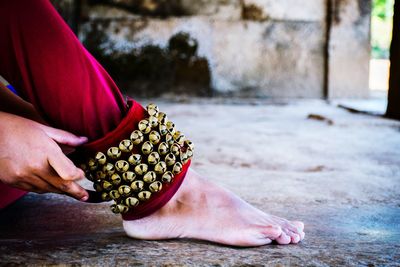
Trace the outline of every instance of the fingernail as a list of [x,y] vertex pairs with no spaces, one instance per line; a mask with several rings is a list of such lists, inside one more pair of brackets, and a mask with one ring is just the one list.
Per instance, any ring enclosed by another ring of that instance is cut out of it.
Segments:
[[83,141],[81,142],[87,142],[88,140],[88,138],[84,136],[80,136],[82,137],[78,137]]
[[81,198],[80,201],[85,202],[88,200],[88,196],[85,196]]

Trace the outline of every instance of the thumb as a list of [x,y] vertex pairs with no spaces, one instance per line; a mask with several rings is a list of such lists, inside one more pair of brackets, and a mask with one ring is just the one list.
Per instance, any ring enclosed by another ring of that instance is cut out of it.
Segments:
[[54,153],[49,154],[48,160],[49,164],[54,170],[58,175],[60,177],[65,180],[78,180],[84,178],[85,176],[83,171],[75,166],[72,161],[63,154],[60,149],[56,149]]
[[40,127],[49,137],[55,141],[60,144],[64,144],[70,146],[78,146],[83,144],[87,142],[88,141],[87,137],[79,137],[69,132],[51,127],[44,125],[40,125]]

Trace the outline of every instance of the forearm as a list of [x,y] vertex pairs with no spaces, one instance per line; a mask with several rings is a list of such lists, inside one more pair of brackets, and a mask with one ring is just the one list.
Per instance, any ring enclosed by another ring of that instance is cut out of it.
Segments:
[[44,119],[43,119],[32,105],[10,91],[7,87],[0,83],[0,111],[16,115],[33,120],[43,124],[47,124]]

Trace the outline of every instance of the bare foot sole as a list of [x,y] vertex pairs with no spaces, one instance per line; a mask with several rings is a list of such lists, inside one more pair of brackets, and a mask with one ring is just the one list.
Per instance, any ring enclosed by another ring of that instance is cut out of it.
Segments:
[[237,246],[258,246],[268,244],[275,240],[278,244],[299,243],[304,237],[304,226],[302,222],[291,221],[262,212],[238,197],[231,192],[220,187],[201,177],[192,170],[189,170],[186,179],[174,197],[162,208],[150,216],[137,220],[123,222],[124,229],[129,237],[140,239],[155,240],[178,238],[191,238],[210,241],[222,244]]

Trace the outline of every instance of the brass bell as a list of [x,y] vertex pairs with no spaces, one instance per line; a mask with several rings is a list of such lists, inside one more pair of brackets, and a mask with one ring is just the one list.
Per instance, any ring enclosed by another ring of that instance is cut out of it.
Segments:
[[118,147],[110,147],[107,151],[107,156],[111,158],[112,159],[117,159],[121,156],[121,152]]
[[86,173],[85,171],[85,177],[90,181],[94,182],[96,179],[88,170]]
[[161,136],[163,136],[167,134],[168,133],[167,126],[164,124],[160,124],[159,127],[159,132]]
[[160,155],[156,152],[151,152],[148,157],[148,159],[147,159],[149,164],[152,165],[154,165],[158,163],[160,159]]
[[189,160],[190,159],[187,155],[187,153],[183,153],[182,155],[181,153],[181,162],[184,164],[186,164]]
[[101,180],[101,185],[104,190],[108,191],[112,189],[113,187],[113,185],[109,182],[107,180],[103,180],[102,182]]
[[165,142],[170,146],[172,146],[174,143],[173,135],[169,133],[168,132],[165,136]]
[[120,212],[119,207],[118,209],[117,204],[112,204],[110,207],[111,211],[116,214],[119,214]]
[[135,173],[131,171],[127,171],[127,172],[122,173],[122,179],[127,182],[131,182],[135,180],[136,176],[136,174]]
[[87,164],[90,171],[93,171],[97,169],[98,165],[97,161],[91,158],[89,159]]
[[152,103],[151,103],[147,105],[146,109],[149,115],[152,116],[157,116],[159,112],[159,110],[158,106]]
[[115,169],[113,164],[112,163],[108,163],[104,165],[103,168],[103,172],[110,176],[115,172]]
[[102,192],[103,190],[103,189],[100,183],[98,182],[94,182],[93,184],[93,188],[97,191],[95,192]]
[[155,165],[154,168],[155,173],[159,174],[163,174],[167,169],[167,166],[165,162],[163,161],[161,161]]
[[150,191],[154,193],[157,192],[159,192],[162,188],[162,183],[160,181],[156,181],[152,183],[149,186]]
[[151,195],[151,192],[149,191],[142,191],[138,193],[138,197],[140,201],[148,201],[146,200],[150,199]]
[[122,179],[121,178],[119,174],[115,173],[113,174],[112,175],[110,179],[113,185],[119,186],[117,185],[121,184]]
[[149,103],[146,107],[146,110],[151,109],[156,109],[158,112],[159,109],[157,105],[153,103]]
[[152,128],[154,128],[158,126],[158,118],[154,116],[150,116],[148,119],[149,123]]
[[95,160],[97,161],[99,165],[103,165],[105,164],[107,159],[106,160],[106,155],[104,153],[100,152],[98,152],[95,156]]
[[137,198],[133,197],[129,197],[124,200],[126,201],[124,201],[127,206],[132,208],[133,207],[137,206],[139,204],[139,200]]
[[187,139],[184,141],[184,145],[191,149],[193,152],[194,149],[194,145],[192,141],[191,143],[191,141]]
[[158,116],[158,120],[160,124],[166,124],[168,120],[167,115],[165,113],[161,112],[159,112],[157,118]]
[[186,164],[191,158],[192,158],[193,154],[192,150],[189,147],[188,149],[187,147],[186,152],[181,152],[181,155],[180,155],[182,163]]
[[148,165],[143,163],[140,164],[136,166],[135,166],[134,170],[137,175],[142,175],[147,172],[148,168]]
[[148,120],[147,119],[143,119],[145,120],[142,120],[138,123],[138,127],[140,131],[144,134],[148,134],[151,130],[151,126]]
[[173,174],[177,174],[181,172],[183,167],[181,163],[180,162],[176,162],[174,165],[172,170]]
[[96,179],[100,180],[104,180],[107,176],[107,174],[102,171],[97,171],[96,174]]
[[176,142],[182,145],[183,145],[185,138],[185,137],[180,131],[176,131],[173,136],[175,141]]
[[167,121],[166,125],[168,130],[171,134],[174,134],[175,132],[175,124],[171,121]]
[[118,190],[111,190],[109,193],[110,197],[114,200],[116,200],[120,198],[120,194],[119,194]]
[[167,144],[168,143],[162,142],[161,142],[158,147],[158,152],[161,156],[165,155],[169,152],[169,148]]
[[133,154],[129,156],[128,161],[131,165],[137,165],[141,163],[141,158],[142,158],[140,154]]
[[129,208],[125,205],[121,204],[117,204],[117,207],[120,213],[125,213],[129,211]]
[[160,142],[161,138],[160,134],[156,131],[155,132],[154,130],[150,132],[149,137],[149,141],[152,143],[150,144],[156,145]]
[[89,170],[87,165],[83,163],[79,165],[80,169],[81,169],[85,172],[87,172]]
[[174,176],[172,173],[173,172],[168,171],[164,173],[161,178],[161,181],[166,183],[170,183],[172,180]]
[[144,136],[142,132],[138,130],[136,130],[132,132],[130,138],[132,142],[132,144],[137,145],[141,143],[142,141],[143,143]]
[[175,155],[175,156],[179,156],[180,155],[181,147],[177,144],[176,143],[172,145],[170,149],[171,153]]
[[189,146],[186,151],[187,156],[189,159],[193,157],[193,151]]
[[151,183],[155,181],[156,179],[156,173],[154,171],[150,171],[146,173],[143,177],[143,181],[147,183]]
[[186,152],[181,151],[180,154],[180,160],[181,162],[185,162],[188,158],[188,156]]
[[129,169],[129,163],[126,161],[124,160],[120,160],[116,162],[115,165],[116,170],[121,173],[124,172],[128,171]]
[[147,141],[143,143],[142,147],[141,151],[142,149],[143,154],[147,155],[151,153],[153,149],[153,145],[148,141]]
[[144,184],[144,182],[140,180],[137,180],[132,182],[130,187],[131,187],[134,192],[138,192],[142,190],[143,190]]
[[110,195],[106,192],[103,192],[101,195],[102,200],[105,201],[110,201],[111,199]]
[[130,186],[125,185],[121,185],[118,189],[119,194],[122,196],[128,196],[131,192],[132,191]]
[[166,155],[165,160],[166,165],[169,166],[173,165],[176,161],[176,158],[174,154],[170,153]]
[[123,140],[122,140],[119,145],[119,149],[123,152],[130,152],[133,148],[133,144],[131,140],[127,139]]

